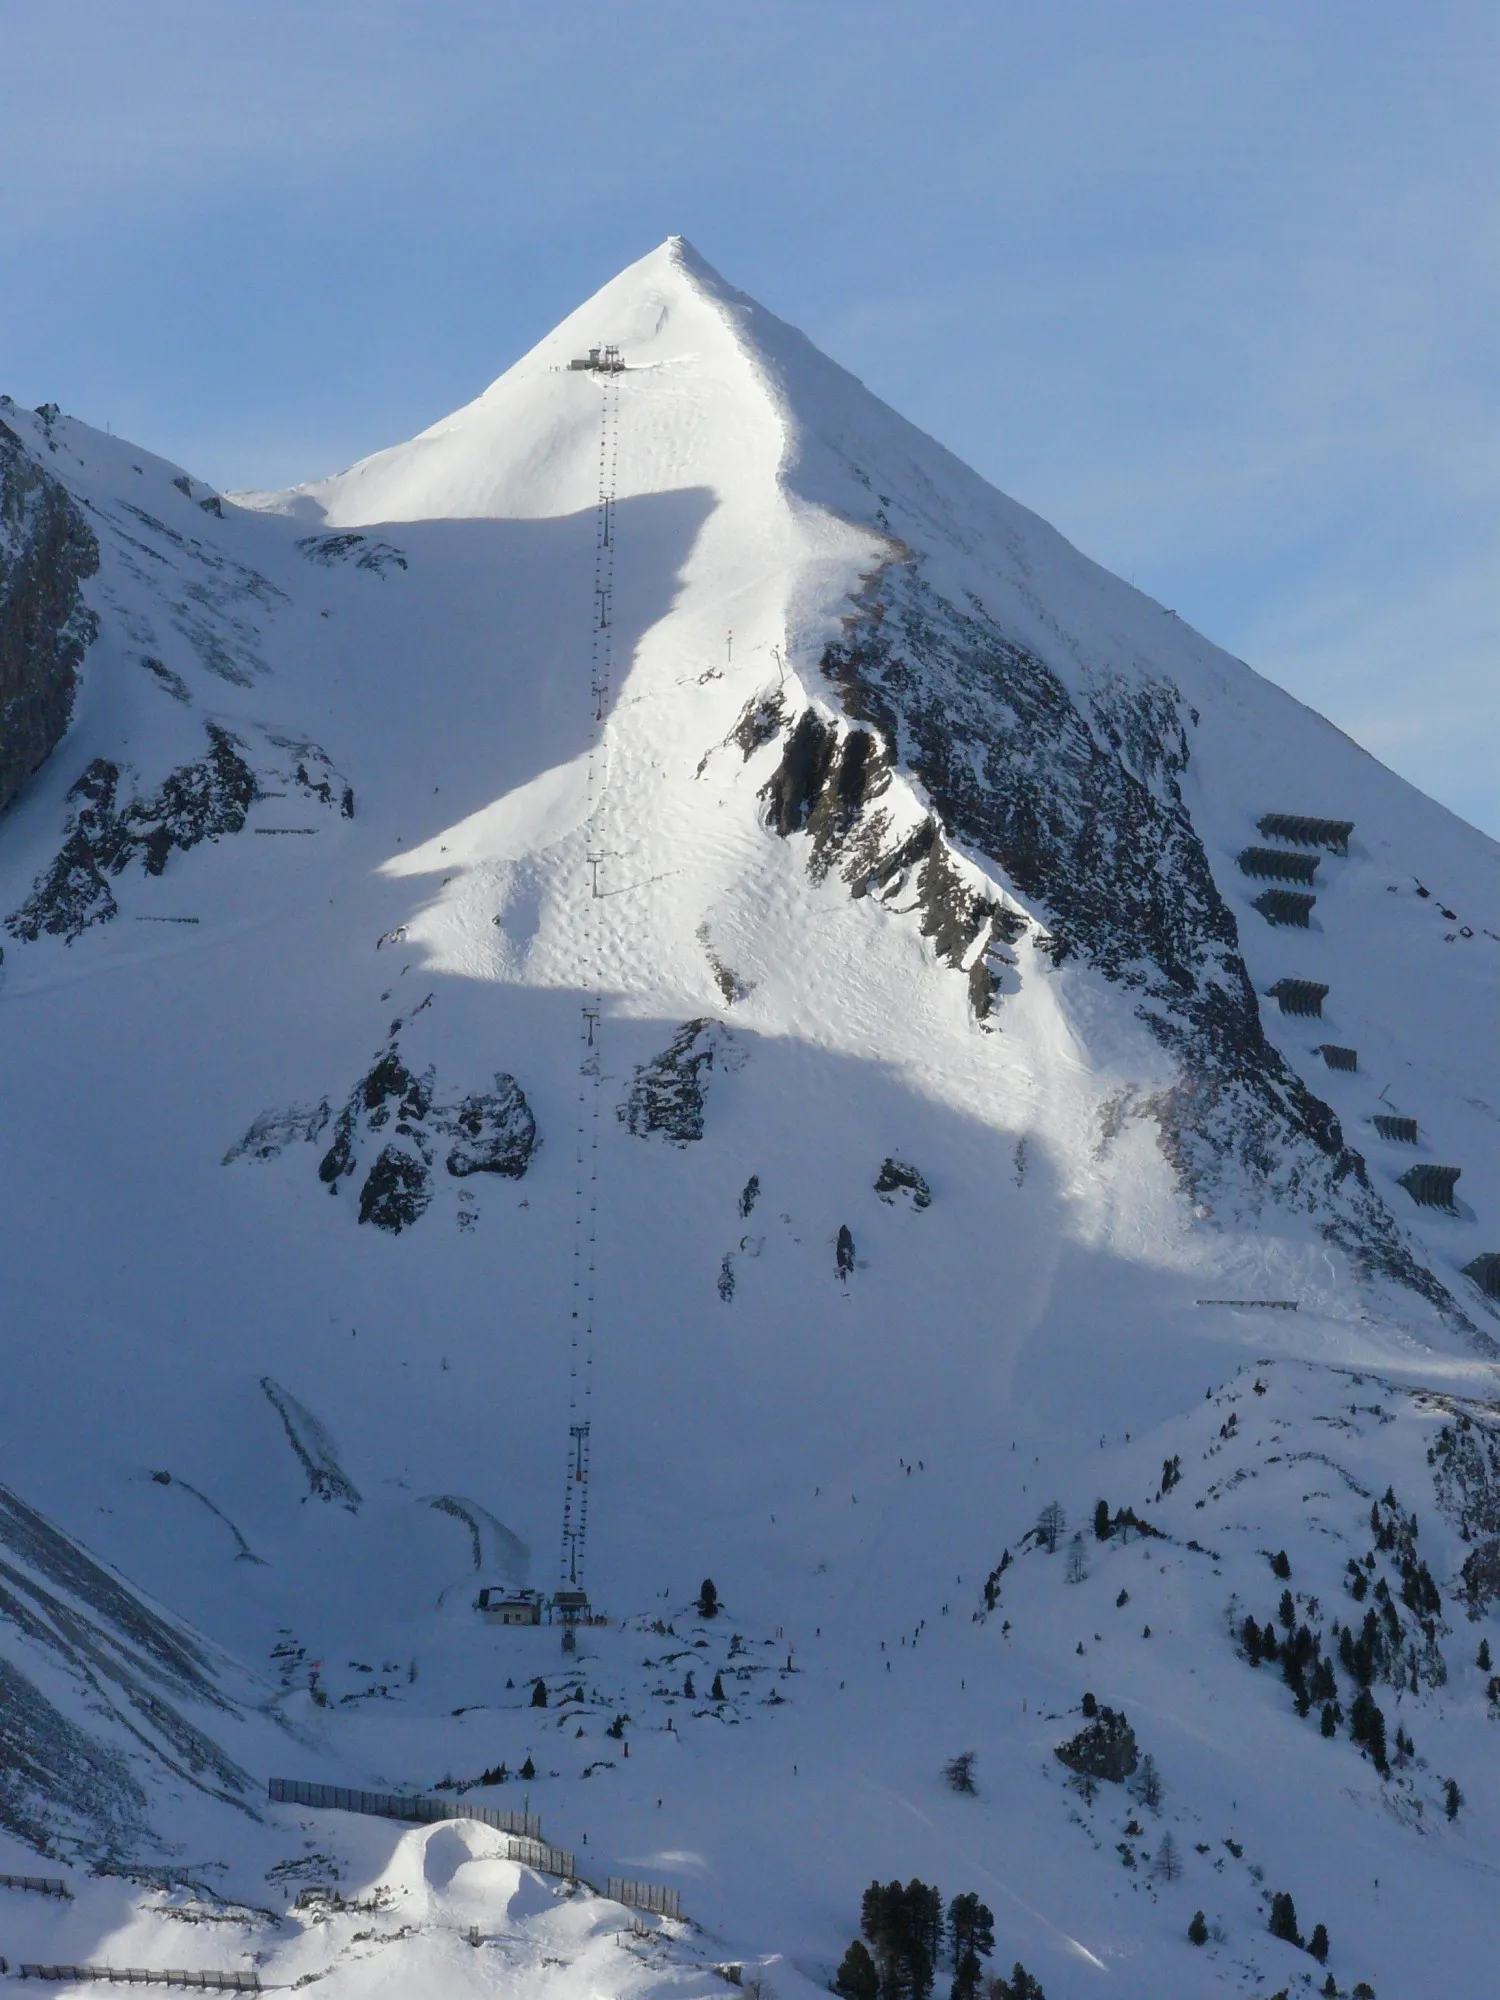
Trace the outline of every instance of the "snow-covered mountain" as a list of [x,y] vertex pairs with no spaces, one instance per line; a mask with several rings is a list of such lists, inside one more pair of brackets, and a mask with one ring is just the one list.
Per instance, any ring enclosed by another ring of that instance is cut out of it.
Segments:
[[[1004,497],[673,240],[613,281],[464,410],[330,480],[234,498],[55,411],[0,406],[0,782],[0,1065],[6,1392],[0,1403],[0,1870],[68,1869],[72,1902],[0,1891],[0,1951],[23,1960],[249,1967],[347,1992],[722,1992],[732,1962],[787,2000],[833,1979],[872,1878],[918,1877],[991,1906],[1001,1973],[1020,1960],[1051,1999],[1295,1991],[1489,1992],[1500,1688],[1487,1659],[1500,1587],[1500,1155],[1492,1050],[1500,956],[1500,850]],[[598,1891],[617,1875],[675,1887],[691,1925],[644,1917],[529,1866],[477,1819],[421,1827],[267,1801],[273,1775],[529,1812]],[[608,1623],[500,1627],[475,1599],[577,1583]],[[1285,1894],[1326,1964],[1267,1928]],[[363,1911],[289,1893],[333,1882]],[[943,1776],[969,1750],[976,1793]]]

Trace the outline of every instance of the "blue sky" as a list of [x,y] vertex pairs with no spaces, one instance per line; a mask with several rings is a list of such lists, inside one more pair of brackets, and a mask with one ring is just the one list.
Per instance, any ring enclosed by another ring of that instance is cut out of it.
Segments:
[[0,20],[0,390],[110,424],[224,486],[280,484],[339,467],[463,403],[613,272],[674,230],[988,477],[1469,818],[1500,835],[1500,590],[1495,535],[1500,482],[1500,13],[1491,0],[988,0],[754,0],[526,0],[8,0]]

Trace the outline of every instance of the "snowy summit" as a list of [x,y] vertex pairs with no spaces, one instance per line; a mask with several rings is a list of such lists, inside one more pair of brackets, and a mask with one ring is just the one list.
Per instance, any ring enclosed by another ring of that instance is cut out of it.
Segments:
[[7,1391],[0,1405],[0,1953],[79,1989],[105,1964],[358,1995],[654,1995],[1009,2000],[1489,1991],[1500,1725],[1500,1157],[1491,1047],[1500,974],[1500,849],[971,472],[673,238],[612,281],[464,409],[330,479],[234,497],[57,411],[0,405],[0,1080]]

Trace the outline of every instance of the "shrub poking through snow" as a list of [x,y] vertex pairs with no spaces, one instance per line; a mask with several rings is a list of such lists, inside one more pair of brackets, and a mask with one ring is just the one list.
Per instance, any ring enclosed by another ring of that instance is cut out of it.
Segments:
[[973,1767],[976,1760],[976,1752],[966,1751],[951,1758],[944,1766],[944,1777],[950,1788],[960,1794],[973,1795],[978,1791],[973,1774]]

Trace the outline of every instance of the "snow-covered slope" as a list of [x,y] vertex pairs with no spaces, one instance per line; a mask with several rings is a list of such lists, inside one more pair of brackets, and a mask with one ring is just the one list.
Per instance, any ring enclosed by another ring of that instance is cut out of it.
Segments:
[[[675,1884],[692,1919],[640,1990],[766,1959],[780,2000],[832,1978],[871,1876],[923,1876],[993,1907],[999,1948],[1058,1995],[1268,1992],[1323,1969],[1265,1929],[1273,1890],[1329,1929],[1338,1988],[1422,1991],[1441,1935],[1451,1991],[1485,1991],[1496,1725],[1478,1648],[1500,1589],[1500,1419],[1491,1408],[1496,1307],[1468,1266],[1500,1245],[1500,1153],[1489,1073],[1500,940],[1500,853],[1338,733],[1007,501],[674,241],[622,274],[463,411],[328,481],[229,502],[136,448],[54,414],[0,413],[100,555],[83,595],[99,619],[69,735],[0,823],[7,1485],[202,1659],[193,1723],[237,1771],[422,1791],[534,1763],[529,1806],[600,1890],[611,1873]],[[593,1965],[613,1904],[571,1903],[462,1835],[243,1800],[97,1705],[75,1666],[48,1698],[141,1803],[100,1818],[49,1764],[44,1712],[17,1726],[0,1819],[66,1856],[154,1867],[276,1914],[234,1941],[281,1975],[411,1991],[620,1977]],[[430,1882],[440,1835],[477,1856],[462,1919],[511,1942],[451,1959],[442,1898],[318,1957],[281,1894],[290,1881]],[[579,1557],[573,1423],[592,1449],[582,1580],[608,1616],[563,1657],[557,1627],[497,1629],[472,1609],[479,1585],[554,1587]],[[28,1904],[32,1958],[172,1957],[180,1919],[81,1881],[65,1943]],[[1156,1805],[1058,1761],[1088,1695],[1126,1715],[1166,1785]],[[0,1600],[0,1662],[35,1689],[47,1649]],[[1267,813],[1354,824],[1345,852],[1259,829]],[[1462,1169],[1451,1207],[1420,1206],[1400,1178],[1416,1165]],[[1388,1733],[1380,1762],[1349,1736],[1363,1677]],[[1327,988],[1320,1019],[1283,1011],[1269,990],[1286,978]],[[1256,908],[1268,889],[1315,897],[1305,929]],[[975,1749],[977,1796],[944,1785],[945,1760]],[[1252,1662],[1243,1619],[1293,1637]],[[1068,1523],[1050,1554],[1033,1525],[1055,1499]],[[1245,849],[1269,850],[1290,878],[1243,873]],[[516,1808],[526,1787],[507,1776],[474,1796]],[[1382,1136],[1376,1116],[1415,1119],[1416,1145]],[[711,1621],[691,1607],[706,1574],[725,1602]],[[568,366],[615,346],[621,371]]]

